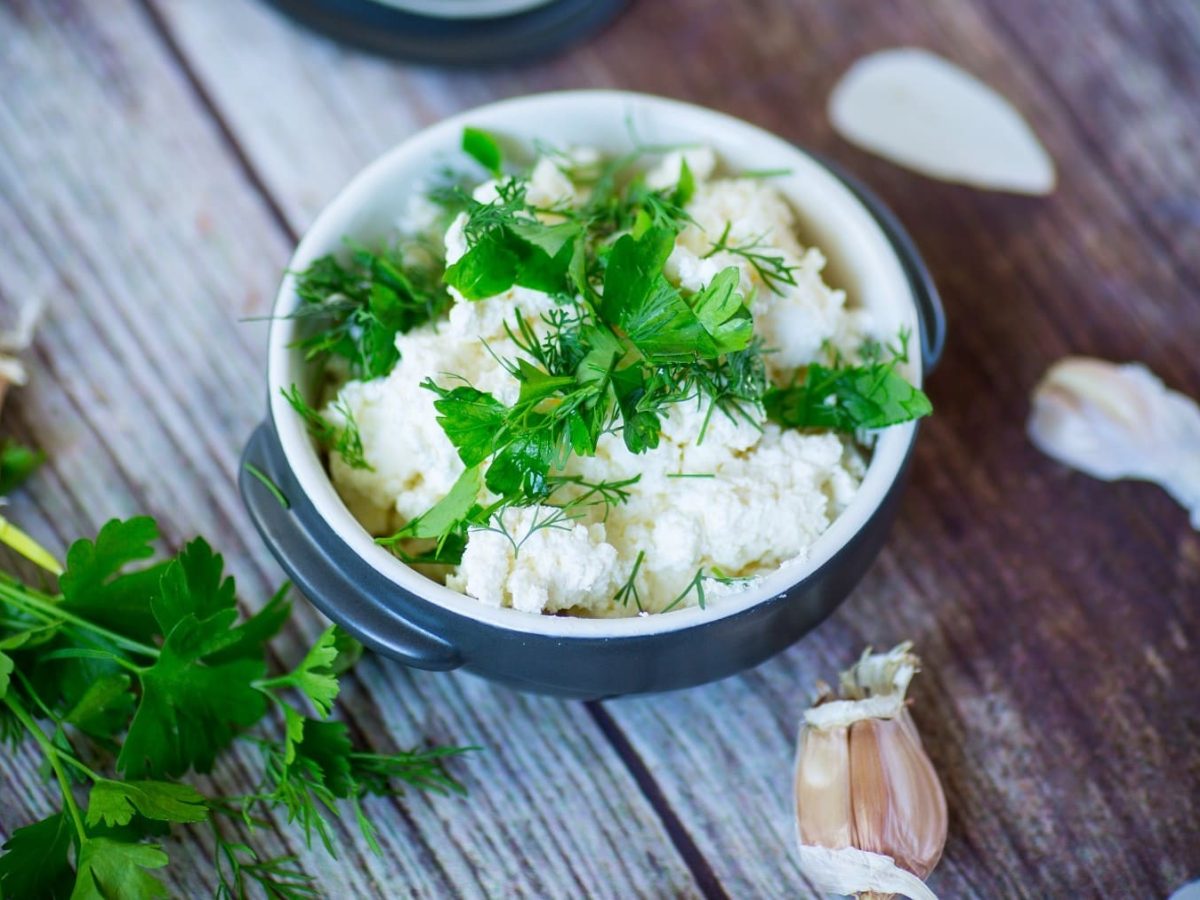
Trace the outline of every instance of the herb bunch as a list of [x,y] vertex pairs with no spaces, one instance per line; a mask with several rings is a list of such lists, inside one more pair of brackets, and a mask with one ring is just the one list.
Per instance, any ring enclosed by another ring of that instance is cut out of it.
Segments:
[[[246,840],[273,812],[300,826],[308,846],[316,839],[335,854],[331,821],[349,813],[369,847],[379,852],[374,828],[360,801],[368,794],[399,794],[407,787],[444,793],[462,791],[441,763],[464,748],[434,747],[389,754],[356,751],[345,724],[331,719],[342,673],[355,662],[362,648],[334,627],[323,632],[296,666],[281,674],[268,674],[268,643],[290,617],[285,587],[249,618],[239,614],[233,579],[223,574],[223,560],[201,537],[190,542],[175,556],[148,564],[159,531],[150,517],[107,522],[96,537],[72,543],[64,565],[6,522],[3,541],[45,567],[58,581],[54,593],[0,572],[0,736],[14,749],[29,738],[35,742],[61,799],[61,810],[12,832],[0,857],[0,894],[6,897],[145,898],[167,895],[155,872],[170,862],[162,841],[174,824],[211,829],[218,897],[316,897],[317,886],[292,857],[263,858]],[[248,794],[208,797],[182,778],[190,773],[208,773],[236,741],[256,746],[263,760],[259,785]]]

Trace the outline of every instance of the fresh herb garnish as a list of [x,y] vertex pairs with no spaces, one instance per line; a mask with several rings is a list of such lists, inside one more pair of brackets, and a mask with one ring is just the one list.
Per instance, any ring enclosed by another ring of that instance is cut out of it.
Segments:
[[703,610],[706,606],[706,595],[703,582],[711,576],[705,574],[703,567],[699,567],[691,580],[678,596],[673,599],[661,612],[667,612],[673,609],[684,601],[691,593],[695,592],[698,606]]
[[467,126],[463,131],[461,145],[463,150],[494,176],[498,178],[502,173],[503,155],[495,136],[483,130]]
[[795,286],[797,282],[795,274],[799,266],[787,262],[786,258],[778,251],[771,248],[766,235],[757,235],[746,243],[736,244],[730,242],[730,234],[732,223],[727,222],[719,238],[701,258],[707,259],[721,252],[733,254],[746,260],[759,276],[765,286],[774,293],[781,294],[783,285]]
[[378,252],[356,247],[345,265],[332,255],[321,257],[296,276],[296,292],[301,302],[292,316],[312,321],[307,336],[296,342],[309,359],[341,358],[348,364],[351,376],[368,380],[388,374],[399,359],[395,336],[441,316],[449,307],[450,298],[441,282],[442,268],[436,250],[412,242],[404,247],[386,248]]
[[[444,500],[382,542],[410,561],[458,564],[472,528],[505,534],[517,551],[530,535],[547,528],[566,527],[585,514],[582,483],[574,486],[575,498],[563,504],[554,496],[571,482],[562,472],[571,455],[594,455],[603,436],[619,433],[629,452],[642,453],[659,446],[663,418],[676,403],[696,402],[705,414],[696,440],[703,441],[714,413],[759,429],[764,417],[789,427],[827,427],[849,432],[886,425],[928,413],[928,399],[898,375],[893,364],[866,356],[860,364],[811,365],[798,381],[784,388],[769,384],[765,359],[769,351],[755,335],[749,299],[741,291],[741,268],[726,266],[697,291],[682,289],[664,274],[680,230],[696,226],[686,209],[697,191],[696,178],[684,158],[674,186],[652,190],[637,165],[650,148],[638,145],[629,154],[581,169],[561,150],[549,154],[580,189],[577,201],[541,209],[529,201],[529,175],[503,174],[504,158],[493,135],[467,128],[462,148],[495,177],[492,200],[479,201],[460,184],[439,187],[436,199],[459,214],[467,251],[445,271],[444,282],[467,300],[483,300],[520,286],[548,294],[559,304],[535,320],[519,315],[504,330],[519,352],[511,359],[484,345],[520,385],[516,401],[509,403],[468,383],[444,384],[428,377],[422,386],[436,394],[438,421],[466,469]],[[796,284],[798,267],[764,235],[735,241],[728,222],[705,255],[730,254],[754,271],[763,288],[778,293]],[[524,535],[510,534],[506,510],[538,506]],[[355,459],[355,434],[318,432],[326,445],[343,445]],[[694,592],[703,606],[705,575],[700,570],[672,607]],[[608,506],[625,500],[620,491],[591,496]]]
[[632,599],[640,613],[644,610],[636,583],[637,576],[645,557],[645,550],[639,550],[629,576],[626,581],[614,596],[614,601],[624,606]]
[[281,390],[282,394],[296,412],[302,417],[311,436],[324,450],[337,453],[349,467],[356,469],[374,470],[366,459],[360,432],[354,415],[344,398],[339,396],[333,404],[333,408],[343,420],[342,424],[336,424],[306,402],[297,385],[293,384],[289,390]]
[[[11,833],[0,857],[0,893],[7,897],[165,897],[166,889],[155,873],[169,862],[165,837],[173,825],[206,824],[213,832],[219,897],[315,897],[317,886],[288,856],[264,858],[244,842],[274,809],[302,826],[307,846],[315,835],[331,854],[336,850],[328,820],[351,812],[370,848],[379,853],[373,825],[360,802],[367,794],[395,795],[410,787],[442,793],[462,791],[441,765],[445,758],[469,748],[429,748],[391,754],[364,753],[353,748],[345,724],[330,719],[339,689],[338,677],[361,651],[354,641],[331,627],[289,673],[269,678],[267,646],[291,613],[285,588],[248,619],[239,615],[233,580],[223,574],[223,560],[201,539],[192,540],[178,555],[142,568],[159,533],[151,518],[109,521],[94,540],[79,540],[69,548],[65,567],[53,564],[60,592],[52,595],[0,572],[0,733],[13,750],[32,738],[60,797],[61,810]],[[207,773],[235,741],[248,741],[262,750],[261,784],[247,795],[207,796],[180,778],[190,772]],[[39,563],[49,552],[27,553],[33,539],[13,541],[11,525],[4,542]],[[101,762],[116,757],[109,772]]]
[[828,428],[844,431],[880,429],[930,415],[932,407],[927,395],[907,381],[896,368],[907,361],[908,334],[902,334],[898,345],[889,348],[890,358],[884,360],[882,347],[873,342],[864,345],[862,363],[850,364],[836,356],[832,365],[812,364],[791,386],[770,388],[762,398],[768,419],[786,427],[811,428]]

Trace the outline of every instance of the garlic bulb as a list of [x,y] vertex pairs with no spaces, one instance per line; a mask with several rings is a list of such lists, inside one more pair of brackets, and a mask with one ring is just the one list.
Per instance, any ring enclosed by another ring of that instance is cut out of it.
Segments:
[[1069,357],[1052,366],[1035,390],[1027,433],[1040,450],[1064,463],[1102,480],[1135,479],[1157,482],[1190,512],[1192,526],[1200,530],[1200,406],[1191,398],[1170,390],[1146,367],[1137,363],[1120,365],[1093,358]]
[[866,897],[902,895],[919,900],[937,900],[924,882],[940,859],[948,831],[945,796],[904,702],[908,684],[920,665],[907,642],[882,655],[866,652],[856,665],[842,674],[840,699],[825,686],[813,707],[806,711],[798,740],[795,782],[796,818],[801,870],[820,891]]

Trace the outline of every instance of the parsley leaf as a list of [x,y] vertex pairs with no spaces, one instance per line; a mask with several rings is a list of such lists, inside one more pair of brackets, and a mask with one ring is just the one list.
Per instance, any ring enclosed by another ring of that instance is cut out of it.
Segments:
[[470,519],[472,510],[478,508],[477,499],[483,484],[482,469],[478,464],[467,469],[461,474],[445,497],[428,510],[410,521],[396,534],[389,538],[381,539],[380,543],[387,545],[406,538],[421,539],[437,539],[440,543],[458,530],[463,522]]
[[515,285],[554,294],[564,294],[569,291],[572,265],[577,253],[575,238],[581,234],[574,223],[547,226],[529,218],[506,222],[483,233],[471,243],[466,253],[446,270],[445,281],[469,300],[480,300],[502,293]]
[[71,894],[74,879],[67,856],[72,844],[72,829],[66,813],[60,812],[32,824],[14,830],[3,846],[4,853],[0,858],[0,894],[12,898],[46,898],[50,900],[66,900]]
[[234,580],[230,577],[223,577],[223,560],[203,538],[196,538],[185,546],[174,562],[170,563],[161,580],[161,592],[151,600],[151,608],[162,634],[169,634],[176,624],[189,614],[194,614],[199,618],[205,618],[217,612],[234,608],[236,601]]
[[87,811],[87,825],[93,826],[103,822],[110,826],[128,825],[135,813],[153,820],[169,822],[202,822],[209,816],[205,798],[190,785],[159,781],[121,781],[102,779],[94,783],[90,794]]
[[69,696],[78,696],[74,703],[63,716],[64,720],[92,737],[110,739],[123,729],[134,709],[135,697],[130,691],[131,680],[128,674],[121,672],[111,672],[87,681],[81,693],[69,690],[65,693]]
[[831,367],[816,364],[809,367],[802,381],[789,387],[768,389],[763,401],[768,417],[773,421],[788,427],[806,427],[829,428],[844,431],[879,429],[927,416],[932,412],[932,406],[926,394],[899,375],[894,361],[860,365],[838,365]]
[[746,347],[752,338],[752,320],[737,291],[739,273],[731,267],[721,271],[705,289],[697,293],[690,304],[679,290],[667,281],[661,270],[674,246],[675,232],[667,228],[651,228],[638,239],[626,234],[616,242],[609,256],[600,313],[605,320],[622,328],[630,340],[650,362],[661,363],[719,356]]
[[115,898],[152,898],[169,896],[165,886],[145,870],[164,867],[168,862],[168,855],[157,845],[127,843],[104,837],[95,837],[83,842],[79,852],[76,881],[70,900],[111,900]]
[[327,717],[331,711],[339,690],[336,674],[333,668],[339,654],[337,646],[337,626],[331,626],[322,633],[296,668],[286,675],[265,682],[263,686],[274,689],[289,687],[297,689],[309,699],[322,717]]
[[243,659],[216,665],[208,664],[203,657],[223,647],[221,639],[228,636],[237,610],[221,611],[202,621],[191,613],[182,618],[167,635],[157,662],[141,675],[143,693],[117,761],[117,768],[130,778],[167,775],[176,777],[193,768],[200,772],[210,771],[217,753],[230,743],[237,731],[257,722],[266,710],[266,699],[253,685],[266,674],[263,659]]
[[71,612],[144,640],[156,631],[149,604],[150,598],[156,594],[165,564],[159,564],[125,574],[122,570],[130,564],[150,557],[153,553],[152,542],[158,538],[157,524],[150,517],[137,517],[127,520],[111,520],[102,527],[95,540],[81,539],[72,544],[66,556],[66,567],[58,582],[64,597],[63,606]]
[[506,408],[490,394],[469,386],[460,386],[448,391],[440,387],[430,379],[426,379],[422,386],[437,393],[440,399],[434,401],[434,407],[439,412],[438,423],[457,450],[464,465],[471,467],[478,465],[493,452],[496,437],[505,422]]
[[503,155],[496,138],[491,134],[483,130],[471,127],[464,127],[461,144],[462,149],[495,177],[500,177],[502,170]]

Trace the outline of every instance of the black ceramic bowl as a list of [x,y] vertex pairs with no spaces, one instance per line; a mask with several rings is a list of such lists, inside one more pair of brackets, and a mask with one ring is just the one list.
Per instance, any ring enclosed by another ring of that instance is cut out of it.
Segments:
[[[280,394],[290,383],[311,387],[315,376],[293,348],[298,322],[286,317],[297,304],[291,275],[284,278],[275,306],[269,346],[269,417],[250,439],[244,458],[267,474],[290,502],[287,509],[243,467],[242,494],[262,537],[301,591],[323,612],[375,650],[415,667],[439,670],[461,668],[520,689],[584,698],[676,689],[711,681],[753,666],[789,646],[825,618],[846,597],[878,554],[896,511],[917,428],[914,422],[881,433],[858,494],[802,561],[780,569],[746,590],[700,608],[623,619],[587,619],[492,608],[425,578],[376,545],[341,502],[300,419]],[[788,169],[773,181],[796,209],[801,239],[822,248],[829,258],[828,279],[870,312],[881,334],[908,328],[921,339],[905,374],[919,383],[940,356],[945,324],[936,291],[910,239],[880,202],[834,167],[755,127],[722,114],[669,100],[630,93],[589,91],[528,96],[477,109],[419,133],[365,169],[319,217],[294,254],[288,271],[300,271],[316,257],[340,249],[347,235],[367,244],[390,235],[407,199],[422,178],[456,156],[463,125],[471,124],[523,142],[539,138],[561,145],[589,145],[614,154],[627,149],[630,126],[647,143],[702,143],[713,147],[730,170]]]

